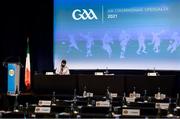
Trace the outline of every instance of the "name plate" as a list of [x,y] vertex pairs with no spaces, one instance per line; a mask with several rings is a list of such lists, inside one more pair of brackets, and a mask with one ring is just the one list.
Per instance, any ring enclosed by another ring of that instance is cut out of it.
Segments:
[[45,75],[54,75],[54,73],[52,72],[46,72]]
[[117,97],[117,93],[111,93],[111,97],[114,98],[116,98]]
[[160,100],[162,100],[166,98],[166,95],[164,94],[157,94],[159,93],[155,94],[155,99]]
[[147,76],[158,76],[158,73],[156,72],[151,72],[147,73]]
[[140,93],[136,93],[136,98],[140,98],[141,97]]
[[160,96],[161,100],[165,99],[166,97],[166,95],[165,94],[161,94]]
[[93,97],[93,93],[89,92],[87,92],[87,97]]
[[140,109],[123,109],[122,111],[122,115],[125,116],[140,116]]
[[100,76],[103,75],[103,72],[95,72],[95,75],[99,76],[100,74]]
[[108,101],[96,101],[96,107],[110,107],[110,102]]
[[129,102],[135,102],[135,98],[133,97],[126,97],[126,101]]
[[156,109],[160,108],[161,109],[168,109],[169,105],[169,103],[156,103],[155,106]]
[[51,107],[35,107],[35,113],[50,113],[51,109]]
[[140,93],[133,94],[135,93],[131,93],[130,92],[129,97],[134,98],[135,97],[136,98],[140,98],[141,94],[140,96]]
[[51,101],[43,100],[39,100],[38,105],[41,106],[50,106],[51,105]]

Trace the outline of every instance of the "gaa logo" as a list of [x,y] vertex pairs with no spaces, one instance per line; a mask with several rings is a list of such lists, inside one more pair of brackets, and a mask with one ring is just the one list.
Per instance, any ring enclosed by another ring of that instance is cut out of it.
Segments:
[[39,112],[40,110],[40,108],[38,107],[36,107],[35,112]]
[[9,75],[12,76],[14,76],[15,73],[13,69],[10,69],[9,71]]
[[86,19],[91,20],[96,19],[97,20],[98,19],[96,15],[92,9],[89,9],[88,11],[84,9],[80,10],[81,9],[75,9],[72,13],[72,18],[75,20],[88,20]]
[[128,110],[124,110],[124,112],[123,110],[124,114],[128,114]]

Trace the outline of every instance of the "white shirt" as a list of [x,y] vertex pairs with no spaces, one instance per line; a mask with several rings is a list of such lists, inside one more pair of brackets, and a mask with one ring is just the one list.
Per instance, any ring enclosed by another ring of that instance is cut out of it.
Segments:
[[70,75],[69,68],[67,66],[63,67],[62,68],[61,66],[57,68],[56,73],[56,74],[63,75]]

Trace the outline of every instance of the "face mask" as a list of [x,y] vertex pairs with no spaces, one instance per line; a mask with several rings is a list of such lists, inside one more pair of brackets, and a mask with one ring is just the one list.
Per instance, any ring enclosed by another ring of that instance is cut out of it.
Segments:
[[60,66],[65,67],[65,65],[63,64]]

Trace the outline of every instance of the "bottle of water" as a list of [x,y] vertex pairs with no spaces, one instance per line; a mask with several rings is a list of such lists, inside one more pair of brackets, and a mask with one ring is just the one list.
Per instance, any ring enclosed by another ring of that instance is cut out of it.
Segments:
[[76,88],[75,90],[74,88],[74,92],[73,101],[75,105],[77,101],[77,99]]
[[174,109],[171,98],[169,98],[169,105],[167,113],[167,117],[173,117],[174,115]]
[[161,116],[161,109],[159,105],[158,107],[157,118],[160,118]]
[[86,86],[84,86],[83,97],[86,98],[87,96],[87,91],[85,90],[87,90]]
[[71,104],[71,113],[74,117],[74,113],[76,112],[76,108],[77,98],[76,89],[74,89],[73,102]]
[[125,92],[124,92],[122,100],[122,107],[127,107],[126,94]]
[[72,102],[70,107],[71,113],[72,116],[74,113],[74,104]]
[[133,90],[133,97],[136,98],[136,87],[134,85]]
[[18,91],[18,87],[16,85],[15,95],[14,108],[14,112],[18,112],[19,111],[17,107],[18,107],[18,98],[19,92]]
[[16,94],[15,97],[14,108],[14,112],[18,112],[19,111],[17,107],[18,107],[18,94]]
[[105,75],[108,75],[109,71],[108,72],[108,67],[106,67]]
[[179,93],[177,93],[176,102],[176,108],[179,109],[180,109],[180,102]]
[[29,106],[28,102],[26,102],[26,108],[25,106],[26,110],[28,110]]
[[110,100],[110,94],[109,87],[107,87],[106,92],[106,100]]
[[146,104],[148,101],[147,90],[144,90],[144,94],[143,99]]
[[55,106],[56,104],[56,96],[54,95],[56,95],[55,92],[56,91],[53,91],[52,100],[52,106]]
[[153,70],[154,74],[156,71],[154,66]]
[[158,87],[157,98],[160,99],[161,99],[161,96],[160,87]]

